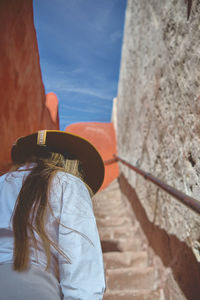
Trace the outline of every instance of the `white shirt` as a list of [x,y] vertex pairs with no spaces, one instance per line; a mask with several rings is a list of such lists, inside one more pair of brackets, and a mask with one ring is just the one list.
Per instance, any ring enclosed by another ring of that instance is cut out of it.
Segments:
[[[50,205],[53,210],[53,215],[49,212],[46,222],[46,229],[51,240],[55,241],[61,249],[69,258],[72,263],[67,263],[66,259],[54,249],[52,249],[52,258],[50,272],[58,278],[63,295],[63,300],[67,299],[82,300],[102,300],[105,287],[105,282],[104,271],[101,247],[91,200],[89,193],[84,183],[78,178],[72,175],[62,172],[58,172],[54,177],[52,181],[49,197],[49,201]],[[15,203],[24,179],[30,171],[23,168],[18,171],[5,174],[0,177],[0,264],[13,262],[13,240],[12,223],[11,219]],[[31,246],[30,262],[37,265],[45,271],[46,265],[46,259],[40,238],[35,233],[39,246],[37,251]]]

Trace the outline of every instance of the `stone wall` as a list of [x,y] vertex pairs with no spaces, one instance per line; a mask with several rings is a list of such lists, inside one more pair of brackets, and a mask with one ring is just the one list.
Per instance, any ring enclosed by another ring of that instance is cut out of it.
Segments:
[[[131,163],[153,174],[162,180],[200,201],[200,153],[199,149],[200,141],[200,58],[199,46],[200,34],[199,26],[200,12],[200,3],[194,0],[189,21],[187,21],[187,7],[185,1],[181,0],[163,1],[159,3],[155,0],[129,0],[127,7],[121,66],[117,107],[118,112],[117,119],[118,123],[117,128],[118,151],[119,155]],[[154,241],[148,241],[153,248],[155,253],[159,255],[165,265],[173,270],[168,290],[169,299],[185,299],[185,298],[176,298],[176,294],[180,296],[179,289],[183,291],[186,299],[198,299],[193,296],[189,297],[182,284],[188,270],[183,268],[175,278],[176,266],[182,261],[185,254],[184,248],[191,249],[190,256],[194,256],[187,265],[194,271],[195,276],[200,279],[200,274],[197,265],[200,260],[199,252],[200,242],[200,216],[183,205],[126,167],[121,166],[121,171],[123,178],[123,188],[126,192],[126,185],[132,187],[148,221],[143,227],[152,225],[154,229],[158,229],[168,237],[166,239],[161,233],[154,237]],[[167,261],[163,261],[163,250],[166,246],[170,252]]]
[[1,120],[0,133],[1,144],[0,151],[0,166],[2,171],[10,160],[10,148],[17,137],[28,134],[34,131],[45,128],[50,129],[58,129],[58,122],[54,122],[51,117],[49,110],[45,105],[46,99],[40,71],[38,48],[36,39],[36,35],[33,23],[33,13],[32,0],[1,0],[0,3],[0,88],[0,97],[1,101],[0,116]]

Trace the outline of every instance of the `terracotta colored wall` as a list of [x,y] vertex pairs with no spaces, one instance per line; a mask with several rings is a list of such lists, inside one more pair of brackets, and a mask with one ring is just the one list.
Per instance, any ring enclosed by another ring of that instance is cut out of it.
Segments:
[[47,108],[48,109],[52,120],[56,127],[57,128],[59,129],[59,122],[58,105],[58,99],[56,94],[52,92],[51,92],[46,95],[46,102],[45,104]]
[[0,130],[0,138],[3,146],[0,149],[0,168],[9,161],[10,155],[10,148],[13,142],[18,136],[25,135],[42,128],[54,129],[58,129],[58,124],[52,121],[49,111],[45,105],[46,100],[43,83],[42,83],[36,35],[33,22],[33,15],[32,0],[1,0],[0,5],[0,92],[1,105],[0,114],[1,123]]
[[[68,132],[74,133],[83,137],[89,140],[97,149],[102,156],[103,160],[107,160],[111,158],[113,154],[116,154],[116,144],[115,131],[112,123],[85,122],[82,123],[77,123],[69,125],[66,129],[67,133]],[[105,177],[104,182],[101,189],[105,188],[105,187],[117,177],[119,172],[118,169],[118,165],[119,164],[115,163],[114,164],[108,165],[105,166]]]

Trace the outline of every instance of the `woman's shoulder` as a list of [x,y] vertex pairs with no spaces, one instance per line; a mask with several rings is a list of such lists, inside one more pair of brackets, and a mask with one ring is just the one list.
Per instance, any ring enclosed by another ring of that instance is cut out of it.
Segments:
[[0,181],[3,181],[7,175],[9,173],[5,173],[1,175],[0,176]]
[[80,193],[88,193],[88,190],[84,182],[79,178],[69,173],[61,171],[58,171],[55,175],[52,180],[52,188],[58,190],[62,190],[62,192],[65,192],[66,190],[77,191]]
[[57,181],[58,181],[63,184],[68,184],[72,183],[70,184],[81,185],[85,185],[83,181],[78,177],[66,172],[62,171],[58,171],[54,177],[54,180]]
[[[93,209],[90,195],[88,190],[84,182],[79,178],[71,174],[59,171],[56,175],[54,179],[54,187],[58,185],[58,182],[62,184],[60,184],[61,189],[58,189],[63,192],[62,193],[63,207],[67,207],[66,210],[64,209],[66,215],[66,212],[70,213],[69,214],[82,216],[87,217],[93,217]],[[56,188],[57,192],[58,194],[58,191]]]
[[4,174],[0,176],[0,183],[7,182],[11,182],[13,178],[15,179],[19,177],[23,177],[24,175],[24,171],[22,174],[22,172],[20,173],[16,171],[10,171],[6,173],[4,173]]
[[2,184],[5,180],[5,179],[8,174],[9,173],[6,173],[0,176],[0,184]]
[[8,180],[10,181],[12,179],[19,179],[24,178],[24,176],[28,175],[31,171],[31,170],[34,166],[33,162],[32,164],[26,164],[22,166],[15,169],[12,169],[0,176],[0,182],[2,182],[6,180],[6,181]]

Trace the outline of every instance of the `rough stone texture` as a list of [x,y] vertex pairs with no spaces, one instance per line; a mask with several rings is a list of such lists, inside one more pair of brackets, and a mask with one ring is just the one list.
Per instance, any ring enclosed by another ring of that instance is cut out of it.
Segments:
[[[77,123],[67,126],[66,131],[79,135],[88,140],[94,145],[101,155],[104,161],[109,160],[113,158],[113,154],[116,154],[116,142],[115,131],[113,123],[88,122],[87,122],[80,122],[82,123]],[[104,189],[107,186],[115,179],[119,176],[118,164],[116,163],[113,164],[109,164],[105,165],[105,176],[103,184],[100,190]]]
[[104,296],[103,300],[164,300],[162,291],[158,290],[159,291],[153,291],[146,290],[142,292],[140,291],[133,292],[132,290],[126,290],[128,291],[116,292],[109,292]]
[[[161,229],[159,225],[156,225],[150,221],[144,208],[135,191],[122,174],[120,177],[120,187],[122,194],[122,201],[126,203],[127,200],[133,209],[132,221],[133,220],[141,225],[138,231],[137,239],[143,239],[143,244],[147,246],[148,260],[149,265],[152,265],[156,266],[157,272],[160,273],[160,285],[164,290],[165,299],[168,300],[172,299],[175,300],[184,300],[188,299],[193,300],[198,300],[200,293],[200,269],[195,256],[192,250],[185,242],[181,241],[174,235],[167,233],[165,229]],[[134,248],[131,249],[134,253]]]
[[28,134],[34,131],[45,128],[50,129],[58,129],[58,126],[52,120],[48,109],[45,104],[45,94],[41,76],[37,43],[35,31],[33,23],[33,15],[32,0],[1,0],[0,3],[0,90],[1,105],[0,114],[1,121],[0,132],[0,137],[2,145],[0,149],[0,163],[1,171],[6,168],[10,158],[10,150],[11,146],[17,137]]
[[[180,0],[165,1],[161,3],[155,0],[145,1],[128,0],[124,37],[117,107],[118,112],[117,119],[118,123],[117,128],[118,154],[128,161],[153,174],[162,180],[200,201],[200,157],[199,153],[200,135],[200,68],[199,51],[200,29],[199,25],[200,11],[200,5],[199,1],[193,1],[192,11],[189,22],[187,22],[186,3]],[[148,222],[154,226],[167,233],[165,240],[156,230],[158,247],[154,250],[158,253],[164,251],[167,238],[172,245],[168,263],[177,266],[181,278],[175,277],[182,290],[187,270],[176,265],[183,260],[185,253],[190,253],[188,264],[193,269],[198,269],[200,238],[200,216],[184,206],[126,167],[122,166],[120,168],[127,181],[134,189],[146,213]],[[172,294],[170,299],[176,299],[173,289],[177,292],[179,288],[172,279],[168,285],[168,289]],[[192,255],[192,249],[196,256]],[[198,299],[194,297],[186,299]]]

